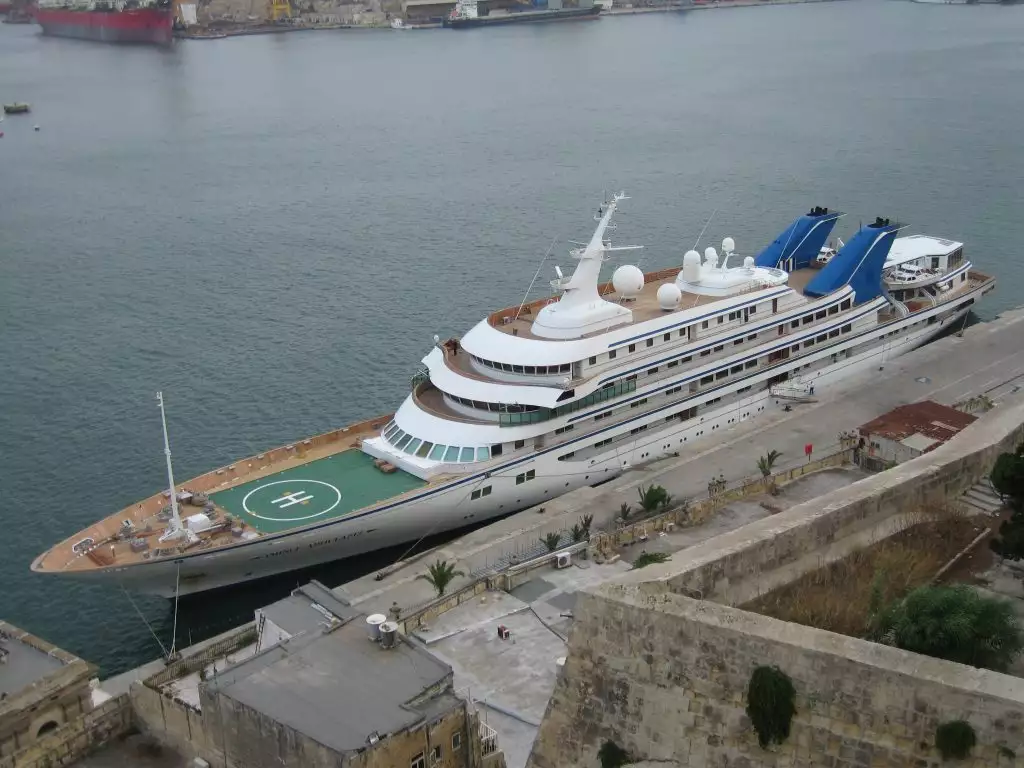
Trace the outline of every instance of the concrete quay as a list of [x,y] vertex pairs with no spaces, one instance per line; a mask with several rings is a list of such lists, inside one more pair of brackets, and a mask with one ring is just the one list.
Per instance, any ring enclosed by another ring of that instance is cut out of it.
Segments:
[[[585,488],[515,515],[334,590],[336,595],[362,613],[386,613],[396,607],[406,633],[454,669],[454,687],[477,702],[483,722],[495,731],[510,768],[525,766],[565,656],[578,594],[628,573],[639,547],[623,548],[619,555],[601,563],[585,555],[586,543],[567,547],[577,553],[572,567],[555,569],[541,539],[546,533],[567,531],[584,513],[594,515],[594,531],[616,529],[620,503],[637,504],[637,487],[654,483],[664,486],[677,499],[707,499],[709,481],[723,476],[732,487],[757,476],[756,459],[771,450],[782,451],[779,473],[807,464],[803,446],[813,444],[813,459],[838,452],[838,433],[850,431],[896,406],[929,398],[949,406],[973,401],[997,405],[1024,386],[1024,352],[1017,340],[1024,329],[1024,310],[1016,310],[915,351],[821,393],[818,402],[791,405],[776,401],[758,420],[740,424],[690,446],[678,455],[631,471],[598,488]],[[652,534],[641,548],[673,554],[770,515],[757,496],[722,504],[710,518],[700,524]],[[864,477],[857,469],[828,468],[788,484],[770,505],[786,507],[833,493]],[[451,561],[463,574],[450,585],[447,597],[439,601],[423,575],[434,560]],[[115,696],[163,667],[159,661],[102,683],[103,689]],[[498,639],[499,624],[510,632],[508,639]]]

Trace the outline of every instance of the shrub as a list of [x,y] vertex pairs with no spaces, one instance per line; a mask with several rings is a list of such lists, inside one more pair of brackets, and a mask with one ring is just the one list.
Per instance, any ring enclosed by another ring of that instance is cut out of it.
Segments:
[[619,515],[622,520],[628,520],[631,510],[631,506],[627,503],[623,502],[620,506],[620,513]]
[[579,524],[582,528],[585,534],[584,538],[589,537],[593,520],[593,514],[584,514],[579,519]]
[[633,569],[637,569],[645,567],[652,564],[665,562],[669,560],[669,555],[665,553],[659,552],[654,553],[642,552],[635,560],[633,564]]
[[632,762],[632,758],[625,750],[615,743],[611,741],[605,741],[598,751],[598,755],[602,768],[618,768]]
[[789,736],[792,718],[795,713],[795,690],[790,678],[776,666],[760,666],[754,670],[748,686],[746,712],[758,736],[759,745],[764,749],[772,744],[781,744]]
[[1002,522],[998,531],[998,537],[990,540],[989,545],[992,550],[1001,557],[1011,560],[1019,560],[1024,559],[1024,510],[1018,509],[1012,514],[1011,518]]
[[1024,499],[1024,456],[1020,455],[1020,447],[1017,454],[1002,453],[997,459],[990,474],[990,479],[994,489],[1003,496],[1016,500]]
[[561,541],[561,533],[553,532],[545,535],[541,540],[547,548],[548,552],[553,552],[558,549]]
[[650,513],[660,509],[665,510],[670,502],[671,498],[664,487],[657,485],[651,485],[646,488],[640,487],[638,490],[641,508],[646,512]]
[[871,632],[872,639],[907,650],[934,657],[1003,672],[1024,647],[1024,641],[1012,607],[1008,602],[983,596],[967,585],[919,587],[886,608],[875,619]]
[[573,543],[581,543],[587,536],[587,532],[580,523],[575,523],[570,530],[570,536]]
[[944,760],[966,758],[976,743],[976,735],[974,729],[968,722],[960,720],[943,723],[937,727],[935,738],[935,745]]

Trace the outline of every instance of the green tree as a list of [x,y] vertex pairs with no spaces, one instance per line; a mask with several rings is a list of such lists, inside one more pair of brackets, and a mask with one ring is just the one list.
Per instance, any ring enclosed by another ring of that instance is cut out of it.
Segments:
[[985,597],[970,587],[962,584],[950,586],[922,586],[893,603],[876,617],[870,634],[873,640],[925,655],[1003,672],[1024,648],[1024,640],[1011,604],[1002,600]]
[[612,741],[605,741],[600,748],[598,752],[598,758],[601,764],[602,768],[620,768],[633,761],[628,752]]
[[593,521],[593,514],[584,514],[579,519],[579,524],[585,533],[584,538],[589,538]]
[[631,506],[627,503],[623,502],[620,506],[620,515],[619,515],[622,520],[628,520],[631,510]]
[[1002,453],[997,459],[990,474],[990,479],[993,487],[1002,497],[1007,497],[1016,502],[1015,507],[1019,507],[1021,502],[1024,498],[1024,456],[1020,455],[1018,447],[1018,453]]
[[658,485],[651,485],[646,488],[641,486],[638,490],[641,508],[648,514],[652,513],[658,510],[663,510],[667,508],[672,498],[663,487]]
[[769,478],[772,474],[773,467],[777,461],[782,455],[781,451],[771,450],[768,453],[760,457],[757,462],[757,468],[765,479]]
[[570,530],[570,536],[573,543],[581,543],[587,536],[587,532],[580,523],[575,523]]
[[465,576],[465,573],[455,568],[454,564],[450,564],[446,561],[438,560],[429,566],[428,573],[420,575],[416,578],[428,581],[434,588],[437,593],[438,597],[443,597],[449,585],[455,578]]
[[550,553],[558,549],[561,541],[561,533],[553,532],[546,535],[540,539],[545,545]]

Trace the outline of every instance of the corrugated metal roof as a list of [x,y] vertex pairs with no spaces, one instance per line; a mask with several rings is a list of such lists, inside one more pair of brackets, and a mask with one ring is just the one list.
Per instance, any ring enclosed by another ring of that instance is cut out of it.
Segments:
[[[975,416],[958,411],[950,407],[931,401],[924,401],[898,407],[887,413],[863,425],[858,429],[863,436],[879,436],[903,443],[922,452],[929,450],[953,437],[976,420]],[[923,448],[919,447],[930,439],[931,443]],[[907,442],[914,435],[915,441]]]

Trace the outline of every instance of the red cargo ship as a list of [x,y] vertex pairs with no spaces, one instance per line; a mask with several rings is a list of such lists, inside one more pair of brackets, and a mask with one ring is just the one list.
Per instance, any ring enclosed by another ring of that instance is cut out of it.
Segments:
[[96,2],[90,5],[55,5],[39,6],[35,13],[36,22],[42,27],[44,34],[105,42],[130,43],[170,44],[172,40],[173,14],[169,1],[162,0],[154,4]]

